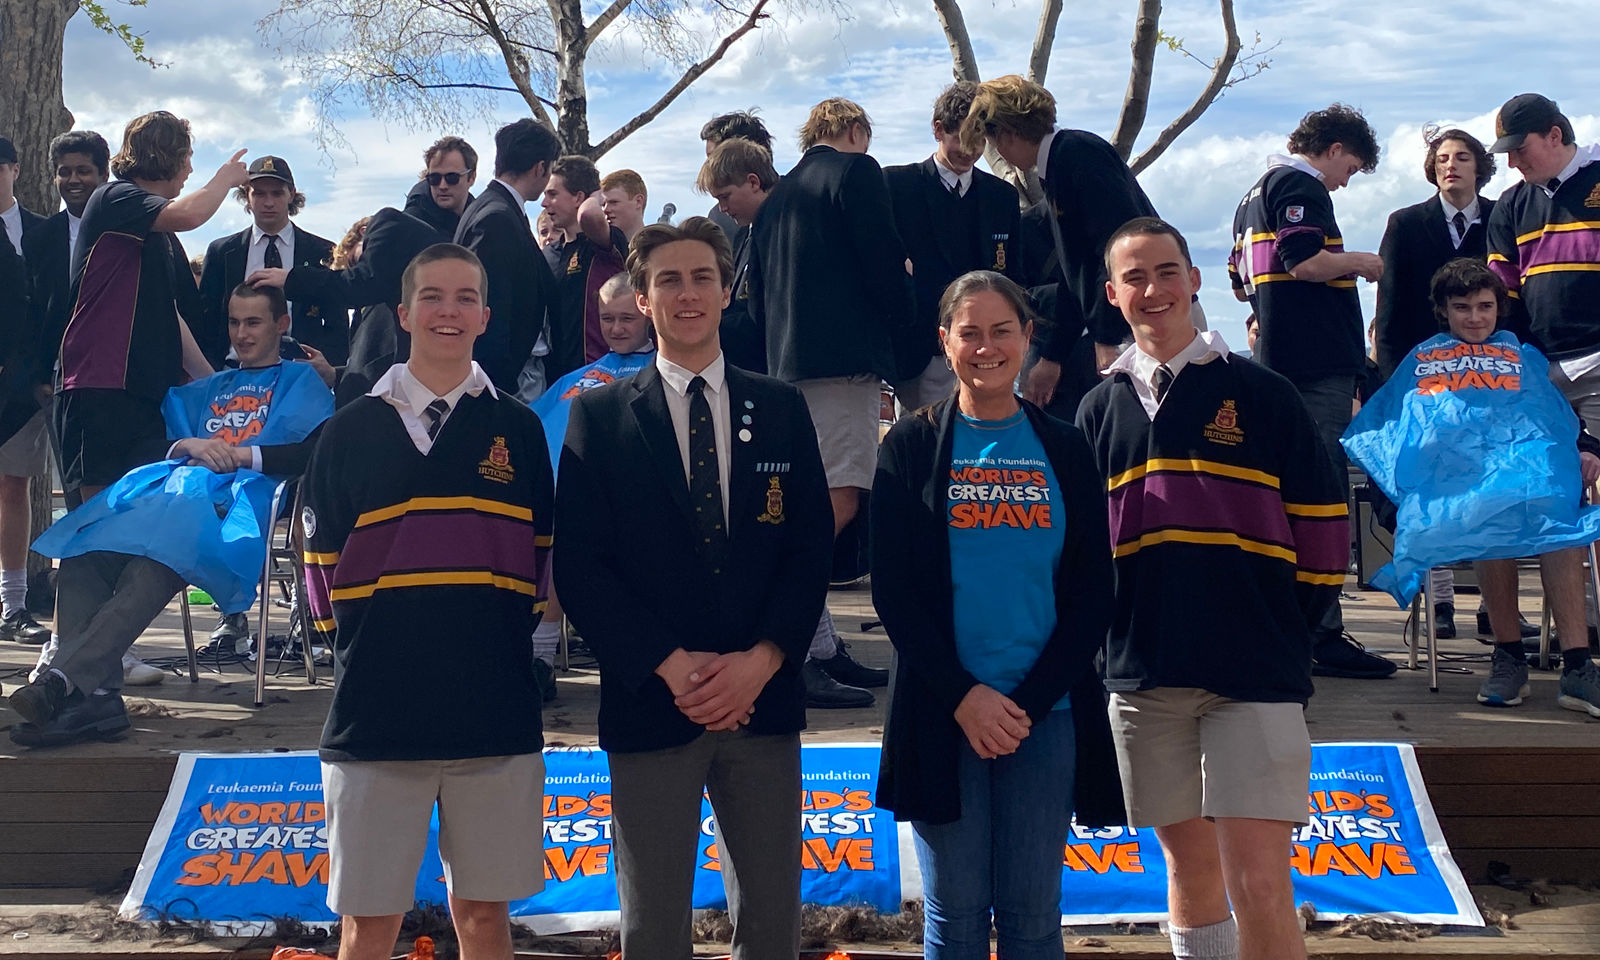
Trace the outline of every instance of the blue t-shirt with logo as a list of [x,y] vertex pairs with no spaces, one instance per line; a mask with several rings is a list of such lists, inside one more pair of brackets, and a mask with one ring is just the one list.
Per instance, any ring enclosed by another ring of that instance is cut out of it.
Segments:
[[[947,517],[952,575],[955,639],[960,663],[979,681],[1008,696],[1021,682],[1040,655],[1056,626],[1055,580],[1064,542],[1064,517],[1060,516],[1059,487],[1040,440],[1021,408],[1013,416],[997,421],[975,420],[957,412],[954,424],[953,453],[947,492]],[[1070,700],[1064,696],[1054,709],[1067,709]]]

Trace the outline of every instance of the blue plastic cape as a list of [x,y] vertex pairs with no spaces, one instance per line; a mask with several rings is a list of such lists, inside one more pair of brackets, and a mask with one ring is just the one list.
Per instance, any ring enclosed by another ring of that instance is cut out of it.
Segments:
[[531,409],[540,419],[545,432],[553,470],[558,468],[572,401],[579,393],[627,378],[655,361],[656,353],[651,351],[622,355],[613,352],[558,379],[531,405]]
[[[163,563],[210,594],[225,614],[243,612],[253,604],[264,562],[272,496],[278,481],[246,468],[224,475],[175,459],[139,466],[52,526],[32,546],[44,556],[63,558],[94,551],[110,551],[149,557]],[[333,396],[308,364],[295,362],[254,370],[231,370],[170,390],[162,405],[170,439],[211,436],[236,445],[277,445],[301,442],[333,413]]]
[[1355,418],[1342,438],[1343,448],[1397,506],[1394,561],[1377,570],[1370,583],[1391,594],[1402,607],[1412,601],[1428,568],[1462,561],[1522,557],[1588,544],[1600,538],[1600,507],[1581,507],[1582,484],[1576,442],[1579,421],[1548,376],[1548,360],[1535,348],[1520,344],[1513,335],[1502,330],[1476,346],[1442,333],[1415,347],[1389,380]]

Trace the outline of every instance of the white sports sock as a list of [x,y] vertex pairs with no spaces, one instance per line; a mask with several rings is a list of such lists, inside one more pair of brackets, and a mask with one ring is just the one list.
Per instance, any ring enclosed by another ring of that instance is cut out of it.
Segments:
[[3,616],[10,617],[25,610],[27,587],[27,575],[25,569],[15,570],[0,570],[0,605],[3,605]]
[[555,657],[559,647],[560,631],[559,621],[542,620],[532,633],[532,647],[534,656],[553,666]]
[[1175,960],[1238,960],[1239,955],[1238,932],[1235,918],[1230,915],[1225,921],[1190,929],[1169,924],[1169,936]]

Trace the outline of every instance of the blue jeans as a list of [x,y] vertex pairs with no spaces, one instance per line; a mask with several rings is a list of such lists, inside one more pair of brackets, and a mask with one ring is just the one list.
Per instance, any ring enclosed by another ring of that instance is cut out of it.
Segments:
[[1060,960],[1064,956],[1060,904],[1064,846],[1069,834],[1074,783],[1075,745],[1072,712],[1063,708],[1036,723],[1015,753],[989,761],[979,758],[963,736],[958,774],[962,817],[953,824],[912,823],[924,892],[925,930],[924,953],[927,960],[988,960],[991,921],[998,934],[998,957],[1005,960]]

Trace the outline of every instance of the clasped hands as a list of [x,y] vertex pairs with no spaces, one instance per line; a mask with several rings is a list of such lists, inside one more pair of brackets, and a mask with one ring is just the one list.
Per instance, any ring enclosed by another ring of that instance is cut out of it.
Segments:
[[723,654],[677,648],[656,668],[655,673],[663,679],[674,696],[674,704],[688,719],[710,731],[734,730],[748,723],[754,709],[754,701],[783,662],[783,653],[769,641],[761,641],[749,650]]
[[968,691],[956,709],[954,716],[966,736],[973,750],[983,759],[992,759],[1014,753],[1030,732],[1031,721],[1026,712],[1007,696],[986,685],[976,684]]
[[191,464],[204,466],[219,474],[231,473],[240,468],[248,468],[252,462],[249,447],[235,447],[221,440],[212,438],[187,438],[177,442],[171,449],[170,458],[186,457]]

